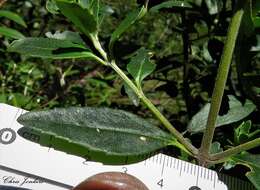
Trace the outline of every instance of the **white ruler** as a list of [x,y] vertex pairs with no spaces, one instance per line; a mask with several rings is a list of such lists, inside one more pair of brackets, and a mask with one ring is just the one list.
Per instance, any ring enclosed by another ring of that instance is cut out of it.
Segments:
[[214,171],[177,159],[161,154],[152,157],[142,162],[135,164],[119,166],[109,166],[94,162],[87,161],[82,158],[71,155],[35,144],[20,137],[16,132],[21,127],[16,121],[19,115],[27,111],[4,104],[0,104],[0,190],[4,186],[10,186],[26,188],[34,190],[44,190],[48,189],[55,190],[61,190],[70,189],[85,179],[97,173],[108,171],[114,171],[125,172],[135,176],[145,183],[150,190],[174,190],[172,189],[184,190],[251,190],[255,189],[251,184],[235,178],[224,176],[223,179]]

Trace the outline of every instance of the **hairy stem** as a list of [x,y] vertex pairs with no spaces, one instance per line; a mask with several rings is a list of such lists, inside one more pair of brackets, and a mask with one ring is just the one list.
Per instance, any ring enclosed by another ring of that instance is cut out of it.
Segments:
[[125,74],[117,65],[113,59],[110,63],[108,60],[107,54],[102,47],[99,41],[97,36],[95,36],[91,35],[90,37],[92,42],[101,55],[102,55],[103,59],[104,60],[95,58],[97,60],[104,65],[112,67],[115,72],[120,76],[141,100],[150,110],[157,118],[172,134],[187,150],[190,154],[196,156],[198,153],[198,149],[193,146],[187,139],[185,139],[183,135],[175,129],[172,125],[153,104],[143,93],[141,88],[135,85]]
[[218,74],[216,80],[215,86],[213,92],[211,104],[207,122],[206,129],[204,133],[200,150],[201,157],[208,157],[210,148],[212,142],[215,129],[216,125],[216,121],[219,111],[227,79],[232,59],[232,57],[234,50],[240,26],[244,12],[243,8],[241,8],[236,11],[232,18],[229,28],[226,41],[222,55],[220,65],[218,70]]
[[184,145],[184,146],[191,154],[195,155],[199,152],[198,151],[189,141],[184,138],[182,134],[175,129],[172,125],[160,112],[147,97],[143,94],[141,90],[139,90],[136,86],[125,74],[116,64],[115,61],[113,61],[109,64],[115,71],[127,84],[136,94],[142,101],[151,111],[158,119],[175,137],[180,143]]
[[104,60],[107,61],[108,61],[107,53],[104,51],[98,39],[98,36],[90,35],[90,38],[94,46],[98,51],[101,55]]
[[240,145],[229,149],[223,152],[219,152],[221,153],[214,154],[210,156],[210,160],[222,160],[229,157],[237,154],[243,151],[244,151],[260,146],[260,138],[256,138],[258,139],[255,139],[246,143]]

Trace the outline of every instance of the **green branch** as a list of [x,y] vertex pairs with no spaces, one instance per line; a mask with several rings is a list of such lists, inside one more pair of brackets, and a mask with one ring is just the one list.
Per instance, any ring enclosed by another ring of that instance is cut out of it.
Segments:
[[218,74],[216,80],[215,86],[213,92],[211,104],[208,118],[205,132],[204,133],[200,150],[200,153],[201,157],[208,157],[210,148],[212,142],[215,129],[216,125],[216,121],[219,111],[221,104],[222,99],[229,71],[236,42],[240,26],[244,12],[243,8],[241,8],[236,11],[232,18],[229,28],[226,41],[222,55],[220,65],[218,70]]
[[103,57],[103,61],[101,58],[97,60],[104,65],[112,67],[114,70],[134,92],[141,100],[151,111],[157,118],[172,134],[187,150],[185,151],[192,155],[197,155],[198,153],[198,149],[193,146],[187,139],[185,139],[183,135],[174,128],[171,124],[160,112],[147,97],[143,94],[142,89],[135,85],[125,74],[117,65],[113,59],[110,63],[108,60],[107,54],[102,47],[99,41],[97,36],[95,36],[91,35],[90,38],[95,47]]
[[103,49],[98,39],[98,36],[90,35],[90,38],[94,46],[99,52],[103,58],[106,63],[108,60],[107,54]]
[[151,111],[157,118],[173,135],[191,154],[192,152],[192,155],[196,155],[198,154],[198,150],[186,139],[184,138],[182,134],[175,129],[172,125],[160,112],[147,97],[143,94],[141,90],[139,90],[136,86],[125,74],[117,65],[114,60],[112,62],[108,64],[114,69],[116,73],[120,76],[135,93],[141,100]]
[[260,138],[256,138],[258,139],[255,139],[246,143],[240,145],[229,149],[227,150],[226,151],[211,155],[210,158],[213,161],[223,160],[224,159],[230,157],[239,153],[243,151],[245,151],[260,146]]

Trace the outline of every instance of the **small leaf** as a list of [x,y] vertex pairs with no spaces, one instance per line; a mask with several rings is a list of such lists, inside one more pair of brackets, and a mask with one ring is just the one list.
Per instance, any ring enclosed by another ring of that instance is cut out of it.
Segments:
[[254,0],[250,2],[253,4],[249,7],[253,10],[251,10],[251,14],[250,15],[252,20],[254,24],[255,29],[256,28],[259,28],[260,26],[260,15],[259,17],[260,13],[259,15],[260,11],[260,2],[258,0]]
[[82,45],[82,46],[86,46],[85,42],[83,40],[79,34],[75,32],[69,31],[59,32],[61,31],[56,31],[53,35],[51,32],[47,32],[45,35],[47,36],[45,37],[57,39],[70,41],[70,42]]
[[98,0],[92,0],[90,4],[90,9],[96,20],[97,22],[99,20],[100,6],[100,1]]
[[77,27],[86,35],[89,36],[97,33],[97,20],[96,20],[94,15],[91,13],[89,9],[85,8],[84,8],[77,3],[75,2],[60,0],[56,0],[56,4],[63,15],[65,16]]
[[260,51],[260,35],[256,35],[256,45],[252,46],[250,50],[251,51],[255,51],[256,52]]
[[79,4],[84,8],[89,8],[89,7],[91,3],[89,2],[93,0],[78,0]]
[[246,173],[247,178],[252,182],[256,189],[260,190],[260,156],[259,154],[257,155],[250,154],[246,152],[245,152],[243,153],[242,153],[232,157],[231,159],[237,164],[241,164],[246,166],[250,168],[251,171]]
[[[119,110],[115,110],[107,108],[92,108],[88,107],[82,108],[75,108],[64,108],[47,111],[29,112],[19,117],[18,122],[25,126],[18,131],[20,135],[29,140],[34,141],[44,146],[50,146],[57,150],[87,158],[94,161],[98,161],[107,164],[123,164],[135,162],[145,159],[149,155],[158,150],[177,141],[172,136],[164,132],[157,127],[152,125],[145,120],[140,118],[137,116],[127,112]],[[36,138],[28,138],[31,136],[38,137]],[[29,133],[34,135],[25,135]]]
[[25,38],[23,34],[16,30],[10,28],[4,27],[0,27],[0,35],[1,35],[14,39],[20,39]]
[[144,79],[146,77],[154,71],[156,66],[155,64],[151,63],[149,58],[148,51],[143,48],[141,48],[136,52],[136,56],[133,57],[127,67],[128,72],[130,73],[135,80],[136,83],[140,88],[141,84],[141,83]]
[[223,148],[222,150],[221,145],[219,142],[213,142],[211,145],[210,152],[211,154],[215,154],[221,152],[223,152]]
[[251,126],[251,121],[245,121],[247,122],[242,122],[242,123],[239,127],[235,129],[234,134],[234,140],[235,144],[239,145],[240,144],[245,143],[249,138]]
[[256,28],[260,28],[260,17],[254,17],[253,21],[255,29]]
[[17,14],[10,11],[4,10],[0,10],[0,18],[3,17],[7,18],[11,20],[24,27],[28,27],[27,26],[25,22],[22,17],[21,17]]
[[129,98],[135,106],[139,106],[140,102],[140,99],[130,87],[125,83],[124,82],[124,87],[125,91]]
[[46,8],[50,13],[54,14],[58,14],[59,12],[58,13],[59,9],[60,8],[58,8],[56,3],[55,0],[47,0],[46,4]]
[[[230,108],[227,114],[220,116],[218,116],[216,123],[217,127],[233,123],[242,120],[255,110],[256,106],[249,100],[247,100],[243,106],[234,96],[230,95],[229,96],[229,108]],[[210,104],[208,103],[195,115],[193,117],[188,125],[188,131],[192,133],[196,133],[203,132],[206,126],[209,111],[210,107]]]
[[223,6],[223,2],[218,0],[206,0],[205,2],[208,8],[209,12],[209,14],[213,15],[219,13],[221,10]]
[[157,12],[161,9],[166,8],[182,8],[187,9],[188,7],[188,9],[192,8],[192,5],[188,2],[180,0],[169,0],[171,1],[167,1],[162,3],[155,6],[150,9],[151,12]]
[[114,43],[120,38],[123,33],[127,31],[127,29],[137,21],[143,17],[147,11],[147,10],[143,5],[142,7],[133,11],[129,13],[126,17],[120,24],[112,34],[111,38],[110,39],[109,47],[110,51],[112,51]]
[[90,12],[94,17],[97,22],[100,23],[99,20],[100,18],[99,17],[101,13],[100,7],[102,7],[102,3],[101,5],[100,0],[79,0],[78,3],[79,5],[85,9],[88,9]]
[[243,34],[247,37],[249,37],[255,34],[255,30],[254,21],[253,23],[254,18],[252,16],[251,3],[247,2],[249,3],[244,3],[243,10],[244,8],[244,13],[242,21],[242,27],[241,27],[243,31]]
[[98,24],[101,25],[104,19],[105,18],[109,16],[115,12],[112,8],[112,7],[107,5],[103,5],[100,9],[100,13],[98,21]]
[[228,170],[235,167],[236,163],[236,162],[230,159],[226,161],[223,165],[224,169],[227,170]]
[[25,94],[19,93],[11,93],[9,97],[8,96],[8,101],[9,101],[11,105],[18,107],[24,107],[29,101],[30,103],[31,97],[23,95]]
[[93,53],[89,52],[91,51],[85,47],[81,45],[70,42],[71,41],[64,40],[45,38],[24,38],[26,39],[16,40],[12,42],[8,49],[9,52],[16,52],[21,54],[24,55],[35,57],[47,58],[56,59],[61,59],[82,58],[91,58],[95,59],[96,57]]

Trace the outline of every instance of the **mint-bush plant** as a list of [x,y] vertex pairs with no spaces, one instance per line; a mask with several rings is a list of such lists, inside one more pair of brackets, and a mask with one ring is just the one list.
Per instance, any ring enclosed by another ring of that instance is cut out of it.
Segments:
[[[129,97],[136,106],[141,102],[150,110],[168,132],[153,125],[141,118],[125,111],[106,108],[93,108],[89,107],[81,108],[62,108],[46,111],[34,111],[26,113],[18,118],[18,122],[24,126],[18,131],[21,136],[26,132],[40,135],[41,139],[28,139],[36,142],[44,146],[49,146],[51,142],[53,148],[88,159],[102,162],[106,164],[124,164],[136,162],[143,160],[166,146],[173,146],[177,147],[190,156],[197,160],[198,164],[206,167],[213,164],[223,163],[242,164],[249,167],[251,171],[247,173],[247,178],[260,190],[260,155],[254,155],[245,151],[260,146],[260,138],[255,138],[258,132],[250,133],[251,122],[243,122],[235,132],[235,141],[233,146],[224,150],[220,149],[218,142],[213,142],[213,138],[216,127],[228,124],[242,120],[255,109],[255,105],[249,100],[243,105],[233,96],[229,95],[229,110],[225,115],[219,116],[220,107],[236,43],[241,32],[246,32],[240,30],[244,25],[245,20],[250,21],[252,30],[259,25],[259,19],[255,12],[259,10],[258,3],[251,7],[253,1],[247,0],[239,0],[230,22],[225,44],[220,63],[211,102],[203,107],[192,119],[188,127],[187,131],[191,133],[204,132],[200,148],[196,148],[183,134],[179,132],[145,95],[142,88],[142,81],[155,70],[156,65],[151,62],[149,51],[144,48],[140,48],[134,52],[127,67],[127,71],[123,71],[118,65],[114,53],[114,45],[124,34],[129,28],[151,11],[158,11],[163,8],[173,7],[183,9],[192,9],[192,1],[168,1],[148,9],[149,1],[145,1],[144,5],[129,13],[126,17],[111,35],[109,46],[105,49],[99,39],[100,27],[105,16],[107,16],[105,7],[97,0],[48,0],[47,7],[50,12],[63,15],[77,28],[78,32],[66,32],[41,38],[29,37],[13,41],[7,50],[11,52],[17,52],[23,55],[48,59],[89,59],[112,69],[118,74],[124,82],[125,89]],[[82,34],[88,38],[91,44],[87,44],[82,38]],[[95,47],[95,51],[91,50],[91,46]]]

